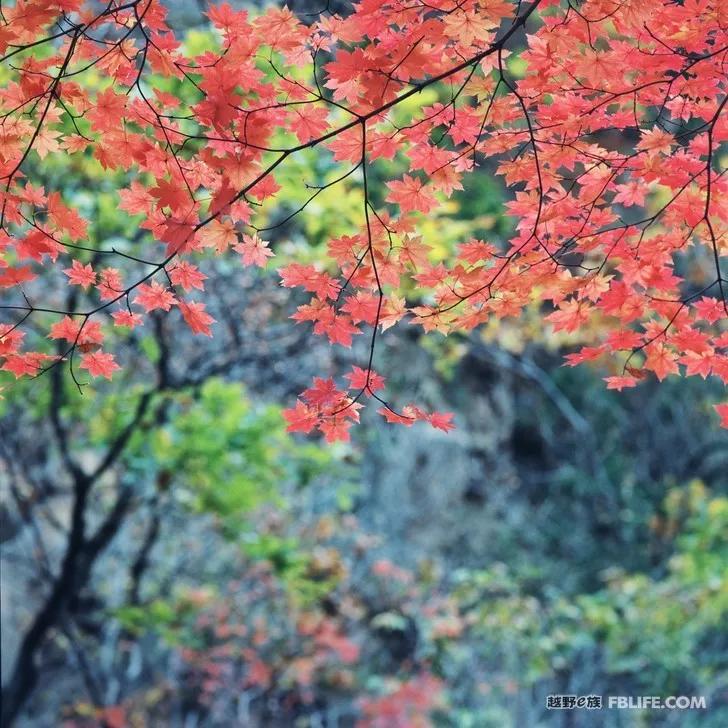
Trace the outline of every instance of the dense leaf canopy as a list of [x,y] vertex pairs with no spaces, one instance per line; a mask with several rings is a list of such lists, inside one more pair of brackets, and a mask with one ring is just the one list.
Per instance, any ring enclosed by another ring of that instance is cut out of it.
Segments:
[[[322,11],[306,24],[285,8],[254,16],[223,3],[207,10],[216,38],[203,49],[190,48],[166,25],[164,7],[154,0],[113,0],[104,6],[79,0],[20,0],[3,10],[0,151],[2,329],[0,368],[19,377],[66,365],[72,377],[111,377],[118,366],[114,358],[114,330],[139,326],[152,311],[177,312],[195,334],[213,334],[215,322],[200,298],[206,277],[197,267],[203,255],[237,254],[241,266],[266,266],[274,253],[261,210],[275,203],[279,176],[294,156],[312,149],[338,166],[335,177],[307,182],[308,196],[294,216],[325,190],[355,183],[360,195],[359,222],[348,234],[330,239],[321,260],[289,262],[279,269],[283,287],[302,289],[309,297],[292,316],[335,345],[350,347],[356,336],[368,337],[368,352],[353,370],[315,381],[286,413],[291,431],[321,430],[329,440],[345,439],[364,402],[373,399],[386,419],[407,425],[421,418],[448,431],[451,416],[384,400],[384,379],[374,371],[377,335],[405,319],[429,332],[464,332],[536,305],[555,330],[588,332],[589,345],[568,357],[572,364],[604,357],[613,363],[607,386],[622,389],[653,373],[660,379],[679,373],[728,379],[727,277],[720,267],[728,249],[728,195],[720,160],[728,135],[725,108],[728,7],[717,0],[612,0],[511,2],[507,0],[361,0],[345,18]],[[463,239],[454,254],[438,259],[419,224],[462,185],[464,177],[484,160],[490,161],[510,191],[507,213],[517,221],[507,241]],[[25,176],[57,155],[95,161],[117,185],[119,213],[138,220],[138,236],[97,247],[88,244],[89,207]],[[728,405],[716,406],[727,423]]]

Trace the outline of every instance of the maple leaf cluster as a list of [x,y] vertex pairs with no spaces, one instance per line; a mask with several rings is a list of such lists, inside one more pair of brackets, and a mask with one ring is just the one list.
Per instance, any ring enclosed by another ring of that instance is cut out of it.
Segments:
[[[275,199],[281,188],[276,176],[296,153],[315,149],[341,166],[342,174],[326,186],[355,185],[361,196],[360,226],[328,243],[327,256],[316,264],[290,263],[279,270],[282,286],[304,290],[310,298],[292,316],[335,345],[350,347],[356,337],[367,336],[369,355],[341,381],[318,379],[286,413],[293,431],[321,430],[328,440],[345,439],[365,400],[375,398],[385,419],[406,424],[422,420],[448,431],[451,417],[410,405],[395,410],[380,394],[384,380],[373,369],[377,334],[405,319],[427,332],[468,332],[537,304],[554,331],[583,332],[593,340],[567,358],[570,364],[603,359],[613,367],[609,388],[631,387],[646,376],[695,375],[728,381],[728,341],[725,258],[728,253],[728,184],[720,165],[728,135],[725,110],[728,6],[719,0],[586,0],[577,5],[560,0],[536,0],[528,5],[509,0],[360,0],[346,17],[324,12],[307,25],[287,9],[273,8],[254,16],[221,3],[206,12],[218,40],[194,55],[166,24],[165,9],[157,0],[113,1],[102,8],[82,0],[24,0],[3,11],[0,52],[13,69],[0,88],[0,287],[6,319],[0,326],[0,368],[21,378],[67,363],[73,375],[75,351],[90,376],[110,377],[118,367],[106,341],[114,327],[138,327],[152,311],[178,315],[195,334],[211,335],[215,320],[190,293],[204,291],[206,276],[197,268],[202,255],[236,255],[241,265],[265,267],[274,254],[257,224],[259,204]],[[463,240],[453,259],[436,261],[417,224],[463,186],[462,179],[487,158],[511,193],[505,211],[518,222],[508,241]],[[33,183],[25,174],[52,155],[93,159],[120,182],[118,210],[139,218],[140,239],[124,249],[89,245],[87,218],[59,192]],[[57,269],[75,292],[70,307],[46,302],[40,273]],[[373,197],[372,187],[393,160],[408,170]],[[53,351],[25,339],[33,319],[59,346]],[[507,61],[515,51],[526,70],[517,76]],[[90,75],[95,69],[111,82],[99,85]],[[188,90],[172,95],[170,80]],[[726,404],[716,407],[726,425]]]

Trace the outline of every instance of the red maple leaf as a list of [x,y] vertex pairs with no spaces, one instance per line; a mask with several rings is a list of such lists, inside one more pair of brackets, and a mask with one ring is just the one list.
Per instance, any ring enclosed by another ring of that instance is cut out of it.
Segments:
[[453,413],[432,413],[427,417],[427,421],[434,427],[447,433],[455,428],[455,426],[452,422],[454,415]]
[[80,368],[86,370],[94,377],[102,376],[107,379],[111,380],[113,373],[121,367],[116,363],[112,354],[107,352],[96,351],[82,355]]
[[332,378],[325,379],[316,377],[314,380],[314,385],[303,392],[302,396],[309,404],[320,408],[335,404],[339,402],[343,399],[343,393],[338,390]]
[[233,246],[234,250],[240,254],[246,266],[251,265],[262,267],[266,265],[267,258],[275,256],[274,254],[268,247],[268,242],[262,240],[257,234],[252,236],[248,235],[243,235],[243,240]]
[[212,335],[210,325],[215,322],[214,318],[205,312],[205,304],[192,301],[179,301],[178,306],[186,322],[194,334]]
[[409,175],[404,175],[403,179],[399,181],[391,181],[388,185],[390,192],[386,199],[389,202],[398,204],[402,213],[417,211],[426,213],[433,209],[437,204],[437,199],[427,188],[425,184],[417,178]]
[[83,287],[87,287],[96,284],[96,274],[90,264],[83,265],[79,260],[73,260],[71,268],[64,269],[63,271],[68,277],[71,284],[79,285]]
[[353,365],[351,373],[344,376],[349,380],[350,389],[359,390],[367,390],[371,393],[375,392],[384,388],[385,383],[384,378],[372,370],[366,370]]
[[199,270],[196,266],[185,261],[180,261],[169,272],[170,278],[173,284],[181,286],[184,290],[189,291],[193,289],[204,290],[204,281],[208,277]]
[[22,267],[0,269],[0,288],[11,288],[32,280],[37,277],[29,266],[20,266]]
[[186,212],[192,206],[192,201],[189,192],[184,185],[174,180],[170,180],[162,179],[157,182],[157,186],[150,189],[149,192],[157,201],[159,208],[168,207],[173,214],[180,214]]
[[620,391],[624,388],[636,387],[638,380],[635,376],[625,376],[616,376],[606,377],[607,387],[609,389],[615,389]]
[[142,284],[138,286],[134,303],[140,305],[147,312],[159,309],[169,311],[171,307],[177,303],[176,299],[173,293],[158,282],[154,281],[150,284]]
[[317,410],[298,399],[294,408],[284,409],[283,415],[288,424],[287,429],[288,432],[298,432],[309,433],[318,425],[319,417]]
[[142,324],[142,317],[138,314],[130,312],[126,310],[122,310],[111,313],[112,317],[116,326],[123,326],[132,329]]

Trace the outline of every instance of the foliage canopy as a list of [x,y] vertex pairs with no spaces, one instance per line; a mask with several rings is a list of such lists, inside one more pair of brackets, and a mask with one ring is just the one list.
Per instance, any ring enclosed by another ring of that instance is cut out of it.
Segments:
[[[335,378],[317,378],[285,414],[291,431],[320,430],[328,440],[346,439],[365,401],[374,399],[386,420],[408,425],[419,419],[449,431],[452,414],[427,412],[415,404],[394,407],[384,397],[385,379],[373,369],[378,334],[405,319],[428,332],[466,332],[537,305],[555,331],[586,332],[590,343],[568,357],[570,365],[606,357],[614,361],[608,387],[622,390],[652,373],[660,379],[680,373],[728,380],[727,278],[721,267],[727,248],[728,202],[720,157],[727,137],[725,71],[728,9],[714,0],[679,2],[592,0],[586,2],[482,0],[418,2],[362,0],[344,17],[323,12],[308,26],[287,9],[271,9],[255,18],[224,3],[207,10],[216,35],[200,47],[183,43],[165,23],[165,8],[154,0],[112,1],[100,9],[81,0],[25,0],[3,10],[0,169],[2,188],[0,285],[14,298],[2,306],[1,368],[19,378],[67,364],[72,376],[111,377],[117,369],[111,331],[140,326],[152,311],[178,312],[194,334],[211,335],[215,322],[200,297],[206,280],[198,265],[201,256],[236,253],[242,266],[265,266],[274,254],[268,237],[327,190],[341,187],[359,194],[349,233],[328,239],[323,255],[281,266],[281,284],[308,295],[292,316],[335,345],[350,347],[357,336],[369,337],[361,364]],[[487,159],[512,193],[505,209],[518,223],[508,240],[463,239],[443,261],[420,233],[422,221],[462,187],[463,177]],[[87,242],[95,195],[63,196],[46,168],[58,155],[104,169],[119,211],[137,221],[132,239]],[[305,180],[303,201],[283,222],[267,226],[264,212],[275,203],[281,175],[295,157],[313,152],[337,166],[337,175]],[[41,269],[72,289],[52,285]],[[715,407],[728,424],[728,403]],[[524,47],[516,64],[506,60]],[[406,166],[394,174],[392,160]]]

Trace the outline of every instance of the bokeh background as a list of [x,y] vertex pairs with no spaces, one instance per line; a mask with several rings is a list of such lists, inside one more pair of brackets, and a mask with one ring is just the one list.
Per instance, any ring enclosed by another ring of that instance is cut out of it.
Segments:
[[[218,322],[214,338],[200,342],[171,316],[160,316],[116,345],[122,368],[111,383],[77,390],[59,368],[38,380],[8,387],[0,404],[0,540],[2,544],[2,678],[5,685],[59,573],[74,509],[74,477],[68,450],[93,472],[112,455],[92,483],[82,512],[92,536],[57,619],[32,659],[39,679],[16,724],[27,726],[277,726],[326,727],[716,726],[728,726],[728,436],[710,407],[722,394],[718,383],[671,378],[619,393],[605,390],[602,370],[563,367],[563,356],[588,339],[552,334],[537,310],[466,337],[426,336],[402,324],[386,333],[377,352],[377,370],[386,375],[391,395],[455,413],[456,431],[446,434],[424,426],[394,427],[367,416],[349,444],[332,446],[286,434],[281,412],[312,379],[366,360],[366,344],[336,351],[288,319],[297,302],[279,287],[275,271],[246,270],[223,257],[200,264],[209,277],[206,303]],[[25,170],[86,210],[94,241],[134,240],[139,220],[119,212],[115,181],[91,157],[55,155]],[[515,224],[502,213],[506,192],[486,159],[461,192],[423,224],[422,235],[442,258],[468,236],[502,241]],[[353,179],[267,235],[278,262],[320,257],[328,239],[356,227],[359,199]],[[707,697],[708,711],[546,711],[547,694],[600,695],[698,695]],[[336,166],[313,152],[297,155],[279,178],[284,190],[264,214],[276,225],[305,201],[307,176],[336,177]],[[212,42],[199,2],[169,2],[171,24],[194,50]],[[304,0],[291,4],[304,18],[321,7]],[[508,60],[513,74],[520,72],[516,53]]]

